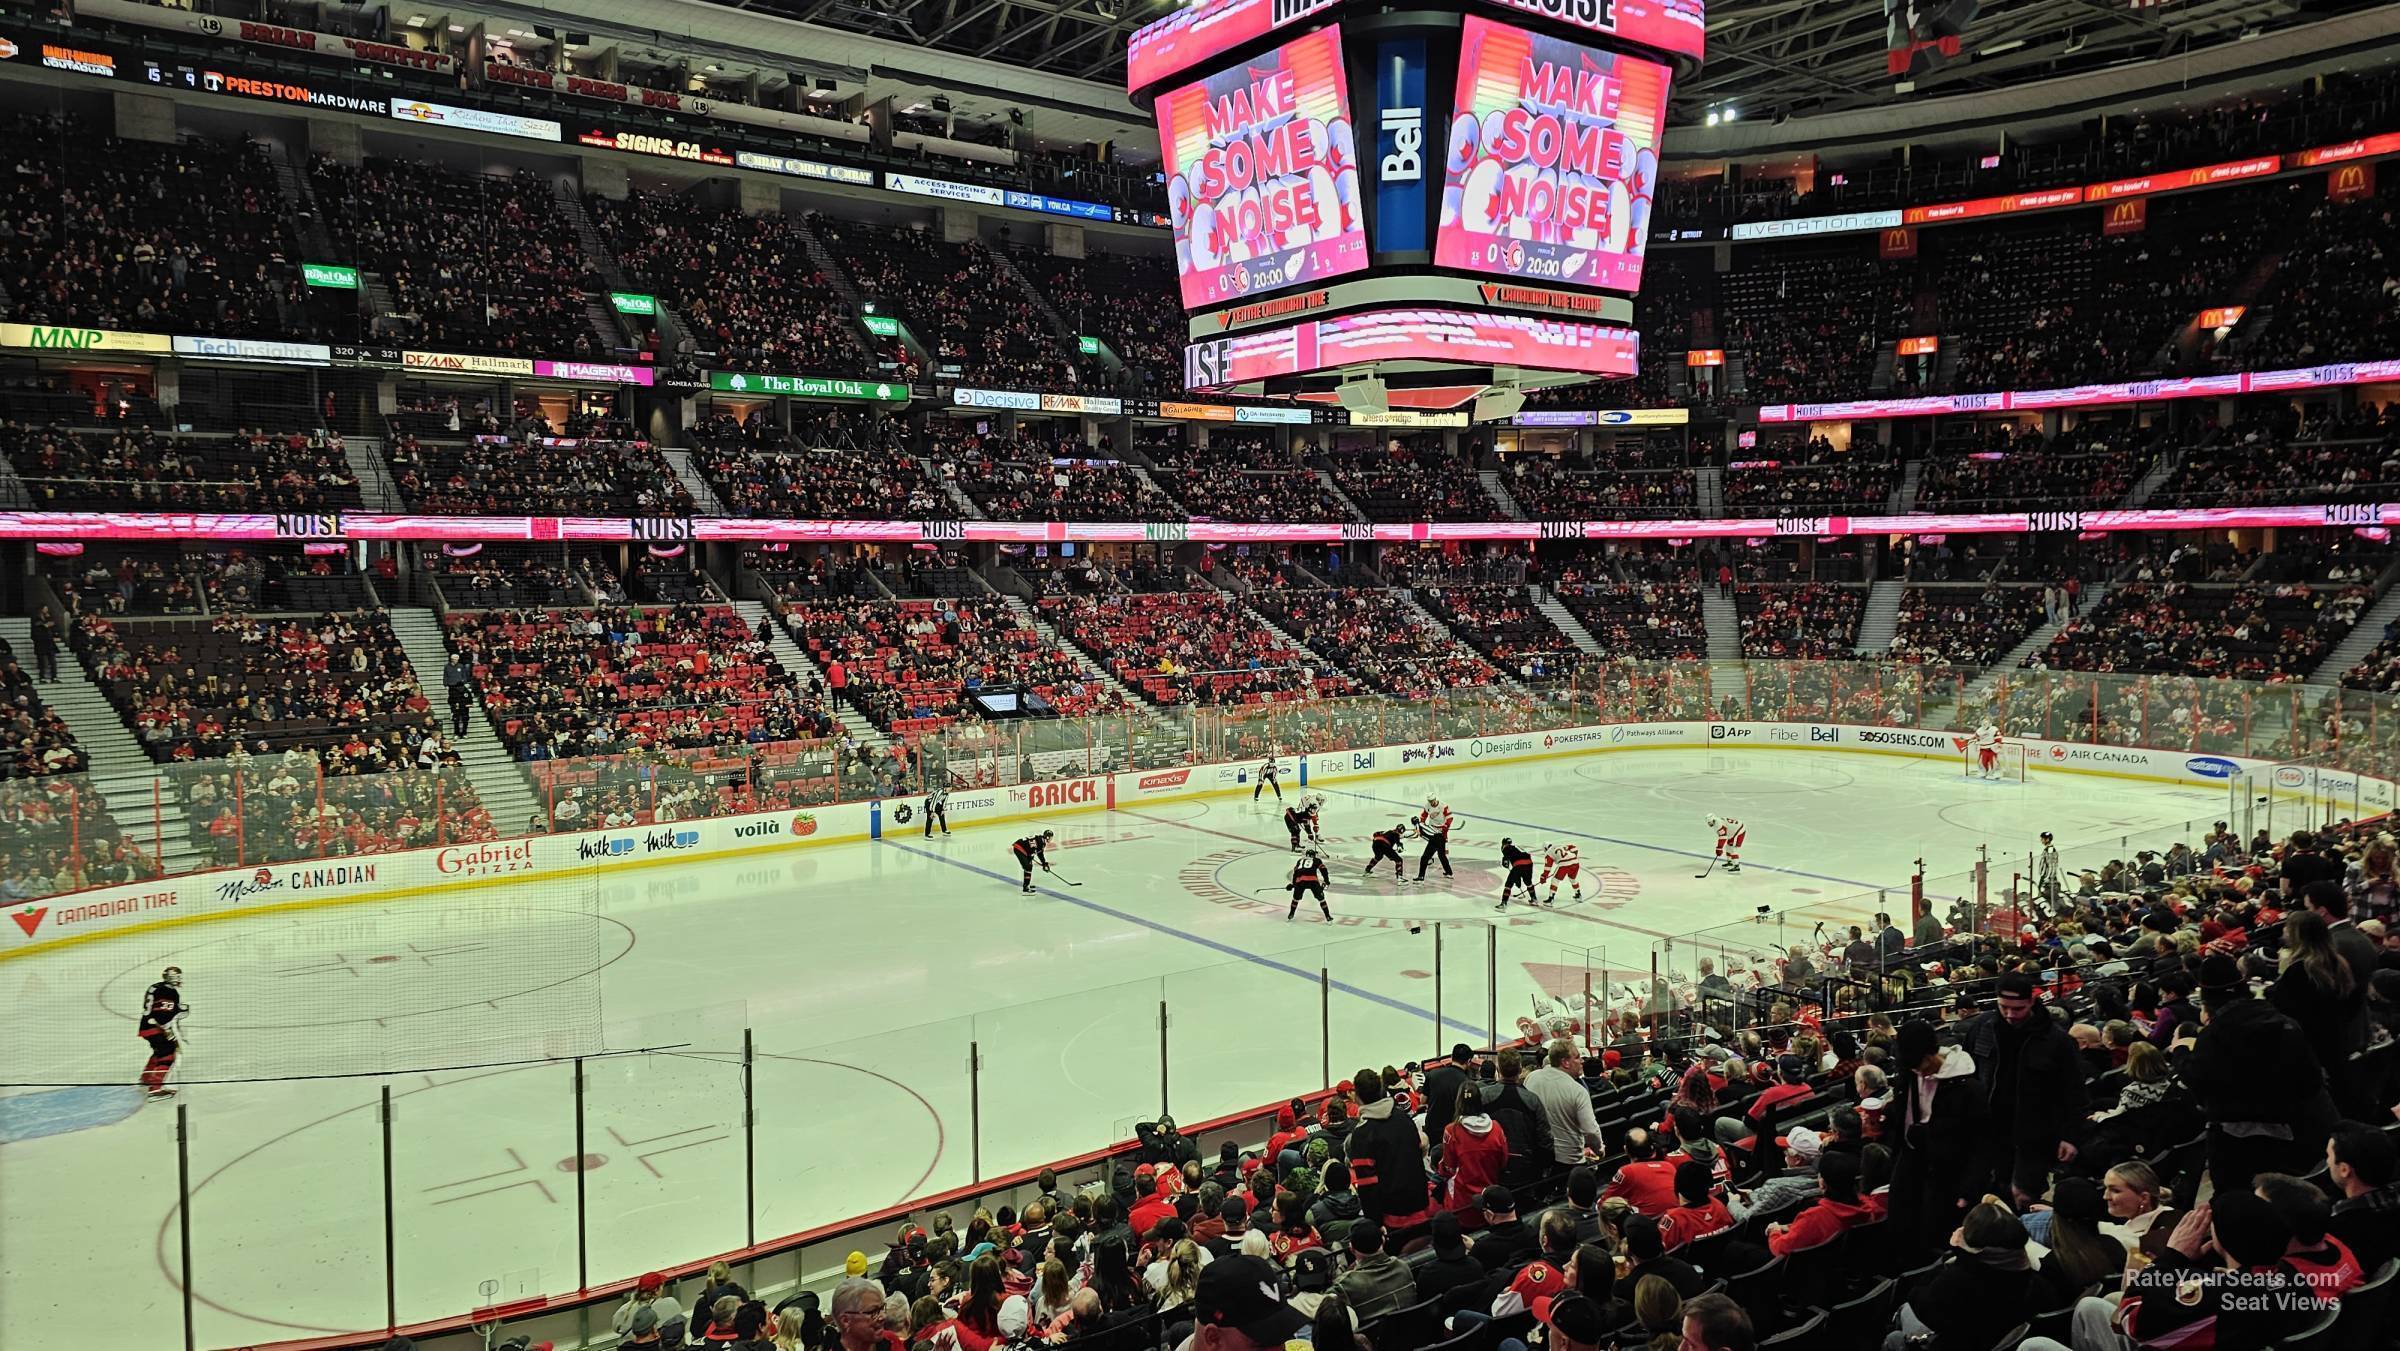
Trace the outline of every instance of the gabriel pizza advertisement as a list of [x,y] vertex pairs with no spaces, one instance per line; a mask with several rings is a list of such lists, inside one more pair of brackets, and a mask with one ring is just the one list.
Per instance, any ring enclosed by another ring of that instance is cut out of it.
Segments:
[[1661,64],[1591,48],[1471,16],[1464,21],[1456,106],[1449,131],[1435,262],[1444,266],[1531,280],[1633,291],[1639,284],[1658,163],[1657,151],[1672,72]]
[[1359,211],[1359,175],[1339,26],[1329,26],[1163,96],[1157,106],[1174,244],[1184,306],[1195,309],[1231,302],[1265,291],[1315,282],[1366,266],[1367,246]]

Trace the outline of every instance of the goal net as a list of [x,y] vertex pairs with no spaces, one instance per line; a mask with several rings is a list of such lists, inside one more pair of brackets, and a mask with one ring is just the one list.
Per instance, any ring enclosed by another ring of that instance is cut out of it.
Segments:
[[1988,749],[1995,754],[1988,772],[1982,758],[1987,747],[1971,744],[1962,751],[1963,773],[1968,777],[1989,777],[1996,780],[2023,782],[2025,777],[2025,747],[2020,743],[2004,741]]

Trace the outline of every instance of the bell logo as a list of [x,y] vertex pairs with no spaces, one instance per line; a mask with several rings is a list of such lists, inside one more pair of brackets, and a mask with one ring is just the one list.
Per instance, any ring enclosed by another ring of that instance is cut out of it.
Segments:
[[1053,783],[1039,783],[1028,786],[1028,806],[1035,809],[1094,803],[1099,799],[1093,781],[1087,779]]
[[1380,163],[1380,180],[1385,183],[1417,182],[1422,180],[1423,110],[1419,107],[1397,107],[1383,110],[1380,119],[1381,128],[1392,136],[1393,152],[1382,157]]
[[28,938],[34,935],[48,913],[48,908],[30,905],[12,915],[13,920]]

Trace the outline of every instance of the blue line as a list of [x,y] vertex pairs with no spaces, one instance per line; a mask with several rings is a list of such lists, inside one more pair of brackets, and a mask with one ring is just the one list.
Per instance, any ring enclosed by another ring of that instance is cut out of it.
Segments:
[[[1710,854],[1578,831],[1537,823],[1490,816],[1481,818],[1503,825],[1558,834],[1631,848],[1650,850],[1700,860],[1711,858]],[[1906,883],[1891,887],[1840,877],[1771,865],[1751,864],[1746,867],[1878,891],[1896,890],[1906,892]],[[1345,790],[1319,790],[1320,791],[1403,807],[1410,807],[1416,804]],[[1928,900],[1954,900],[1958,898],[1935,896],[1928,892]]]
[[[1317,984],[1320,975],[1237,947],[1051,888],[1038,886],[1036,893],[1169,936],[1183,939],[1232,957],[1240,958]],[[1329,981],[1332,989],[1432,1022],[1432,1011],[1383,994],[1361,988],[1340,980]],[[887,841],[903,851],[1008,884],[1020,885],[1019,879],[1009,878],[1003,873],[896,841]],[[1442,1023],[1464,1034],[1490,1035],[1497,1029],[1470,1026],[1445,1016]]]

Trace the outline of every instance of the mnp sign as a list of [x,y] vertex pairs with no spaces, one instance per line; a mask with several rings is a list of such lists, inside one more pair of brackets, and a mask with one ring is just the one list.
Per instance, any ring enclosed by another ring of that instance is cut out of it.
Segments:
[[1426,160],[1429,152],[1425,103],[1426,47],[1421,36],[1386,39],[1378,45],[1375,76],[1377,108],[1375,176],[1376,204],[1374,247],[1379,252],[1424,250],[1426,246]]

